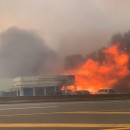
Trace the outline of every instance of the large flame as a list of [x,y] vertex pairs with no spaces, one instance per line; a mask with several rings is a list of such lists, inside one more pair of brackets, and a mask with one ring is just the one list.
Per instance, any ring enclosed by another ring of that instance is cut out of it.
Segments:
[[[111,88],[111,86],[117,82],[122,78],[130,73],[130,72],[128,69],[128,56],[125,52],[121,51],[119,51],[118,46],[120,44],[116,44],[107,49],[103,50],[103,52],[102,52],[105,57],[105,60],[101,63],[100,63],[97,61],[91,60],[93,59],[88,59],[82,67],[76,71],[75,76],[76,74],[76,90],[88,90],[92,93],[93,93],[98,90],[102,88]],[[69,87],[70,90],[73,87]]]

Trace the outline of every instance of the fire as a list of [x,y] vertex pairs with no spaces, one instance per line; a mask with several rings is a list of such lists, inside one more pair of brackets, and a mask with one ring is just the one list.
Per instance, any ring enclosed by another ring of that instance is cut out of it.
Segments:
[[[75,92],[75,88],[76,90],[75,86],[67,86],[67,90],[69,90],[73,92]],[[61,89],[63,92],[65,89],[64,85]]]
[[91,60],[93,59],[88,59],[82,67],[75,72],[76,78],[76,90],[88,90],[92,93],[93,93],[98,90],[102,88],[111,88],[111,86],[117,82],[122,78],[130,73],[130,72],[128,69],[128,55],[124,52],[119,50],[118,48],[119,44],[115,44],[107,49],[103,50],[103,52],[102,52],[105,57],[105,60],[101,63],[100,63],[97,61]]

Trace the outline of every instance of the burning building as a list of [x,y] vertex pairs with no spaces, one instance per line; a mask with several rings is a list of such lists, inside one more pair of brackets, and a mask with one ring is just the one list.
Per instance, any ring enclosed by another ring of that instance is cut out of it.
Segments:
[[[52,95],[56,92],[61,91],[59,90],[65,91],[66,94],[69,91],[76,92],[74,91],[84,90],[88,90],[92,93],[94,93],[100,89],[115,88],[118,92],[123,93],[127,93],[130,89],[129,76],[130,78],[129,59],[129,55],[126,51],[126,49],[124,49],[124,50],[119,47],[121,47],[120,43],[116,43],[107,48],[101,50],[99,55],[95,58],[91,57],[89,57],[83,61],[83,58],[81,64],[78,65],[78,68],[71,69],[67,70],[64,71],[63,75],[49,76],[23,77],[19,77],[14,79],[14,86],[13,91],[14,89],[17,94],[17,96],[31,96],[48,95]],[[124,82],[128,84],[123,86]],[[78,60],[79,62],[79,57]]]
[[54,75],[56,76],[52,75],[54,76],[43,76],[27,77],[18,77],[14,79],[14,86],[12,90],[13,91],[15,92],[17,96],[39,96],[54,95],[55,93],[60,91],[63,86],[65,86],[65,90],[67,91],[67,87],[71,85],[75,86],[75,76],[73,75]]
[[[46,45],[42,38],[41,38],[36,34],[32,32],[26,30],[22,30],[17,28],[12,28],[4,32],[0,35],[3,45],[0,51],[0,78],[13,78],[18,76],[43,75],[54,74],[58,76],[46,76],[38,77],[40,76],[32,77],[19,77],[14,80],[14,85],[13,89],[17,94],[21,96],[26,95],[49,95],[54,92],[61,90],[67,91],[68,90],[72,91],[79,90],[88,90],[92,93],[94,93],[100,89],[114,88],[120,93],[127,93],[130,89],[130,31],[122,35],[120,34],[116,35],[111,39],[111,43],[108,48],[102,48],[86,56],[81,53],[73,53],[72,52],[70,56],[67,48],[67,53],[62,56],[59,50],[63,53],[63,47],[57,51],[53,50]],[[73,83],[66,82],[66,77],[71,77],[73,74]],[[5,85],[1,85],[1,90],[6,88]],[[10,85],[12,88],[12,83],[11,82],[8,86],[8,90]],[[76,86],[75,88],[74,78],[76,82]],[[74,43],[71,44],[74,46]],[[56,74],[60,74],[59,76]]]

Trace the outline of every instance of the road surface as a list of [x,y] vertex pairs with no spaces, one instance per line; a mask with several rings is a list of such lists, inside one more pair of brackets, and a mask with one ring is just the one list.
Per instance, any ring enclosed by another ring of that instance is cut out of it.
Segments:
[[0,104],[0,130],[44,130],[42,129],[49,130],[69,130],[67,129],[74,130],[85,130],[83,129],[92,130],[130,130],[130,100],[121,100],[123,101],[117,100],[119,101],[93,101],[71,102],[47,102],[37,103],[15,104]]

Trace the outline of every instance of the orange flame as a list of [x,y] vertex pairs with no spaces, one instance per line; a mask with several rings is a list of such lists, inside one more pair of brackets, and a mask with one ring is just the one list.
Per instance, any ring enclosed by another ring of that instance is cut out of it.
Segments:
[[106,59],[102,64],[98,62],[91,59],[88,59],[84,65],[79,69],[77,71],[75,74],[76,76],[76,90],[88,90],[92,93],[93,93],[98,90],[102,88],[109,88],[119,80],[123,77],[129,74],[130,72],[128,69],[127,64],[128,66],[128,56],[125,52],[121,51],[118,50],[118,45],[120,44],[116,44],[107,49],[103,50],[103,54],[106,58]]
[[[69,90],[73,92],[75,92],[75,88],[76,90],[75,86],[67,86],[67,90]],[[64,85],[61,89],[63,92],[65,89]]]

